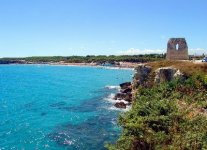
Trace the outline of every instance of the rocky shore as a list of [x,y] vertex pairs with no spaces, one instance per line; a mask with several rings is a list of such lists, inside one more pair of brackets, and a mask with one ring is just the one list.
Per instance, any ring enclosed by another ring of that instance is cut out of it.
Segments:
[[118,100],[120,102],[116,102],[114,106],[118,108],[124,108],[124,109],[128,106],[126,105],[130,105],[132,101],[132,86],[131,82],[127,82],[120,84],[120,88],[121,88],[120,92],[115,95],[114,100]]
[[166,67],[158,68],[157,70],[153,71],[152,67],[148,66],[145,64],[140,64],[135,67],[135,74],[134,74],[132,82],[127,82],[120,84],[120,88],[121,88],[120,92],[115,95],[114,100],[118,100],[118,102],[116,102],[114,106],[118,108],[126,109],[127,107],[127,106],[131,105],[136,97],[136,92],[139,87],[147,87],[145,88],[152,86],[152,84],[158,84],[166,81],[170,81],[176,78],[184,79],[185,78],[184,74],[181,73],[180,70],[173,67]]

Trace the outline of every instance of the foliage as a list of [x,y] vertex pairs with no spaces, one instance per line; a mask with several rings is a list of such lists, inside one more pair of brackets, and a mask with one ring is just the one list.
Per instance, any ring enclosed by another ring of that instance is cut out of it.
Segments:
[[105,146],[110,150],[158,150],[163,149],[168,150],[188,150],[192,149],[196,150],[207,149],[207,112],[205,112],[207,107],[207,93],[205,85],[200,75],[195,75],[191,77],[184,81],[178,79],[170,82],[157,85],[155,85],[151,88],[147,88],[139,87],[137,96],[132,106],[132,109],[127,112],[120,115],[119,120],[119,124],[123,129],[122,133],[120,137],[115,144],[109,144]]
[[144,55],[123,55],[117,56],[113,55],[107,56],[103,55],[93,56],[95,55],[79,56],[70,56],[64,57],[60,56],[46,57],[35,57],[17,58],[1,58],[0,60],[0,64],[15,63],[24,63],[24,61],[31,62],[39,63],[52,62],[58,62],[63,61],[67,63],[87,63],[96,62],[101,63],[106,62],[110,62],[110,63],[123,61],[128,62],[144,62],[161,60],[165,57],[164,56],[163,54],[148,54]]

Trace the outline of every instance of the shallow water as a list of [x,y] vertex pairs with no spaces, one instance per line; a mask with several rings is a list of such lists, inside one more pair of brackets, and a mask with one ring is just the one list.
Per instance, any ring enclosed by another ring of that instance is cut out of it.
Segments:
[[[117,138],[120,132],[120,130],[116,123],[117,116],[120,111],[114,108],[112,103],[106,99],[113,93],[117,92],[116,86],[125,81],[130,81],[133,71],[129,70],[118,70],[89,67],[80,67],[37,65],[0,65],[0,149],[59,149],[57,150],[68,149],[72,150],[81,149],[87,150],[92,149],[104,149],[104,142],[114,142]],[[110,89],[106,87],[110,85]]]

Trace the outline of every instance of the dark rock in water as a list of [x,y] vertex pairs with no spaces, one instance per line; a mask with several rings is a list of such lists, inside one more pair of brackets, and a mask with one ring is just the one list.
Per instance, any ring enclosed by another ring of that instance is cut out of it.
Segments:
[[123,102],[117,102],[114,106],[118,108],[122,108],[126,109],[126,104]]
[[123,89],[122,88],[121,93],[131,93],[132,89],[130,88],[125,88],[127,89]]
[[130,87],[131,86],[131,82],[126,82],[121,84],[120,85],[121,89],[126,89]]
[[120,93],[117,93],[114,98],[116,100],[124,100],[129,102],[130,104],[132,101],[132,91],[131,82],[126,82],[121,84],[120,85],[121,89]]
[[131,103],[132,101],[132,93],[127,93],[124,100]]
[[116,100],[124,100],[126,96],[126,93],[117,93],[114,98]]
[[116,100],[124,100],[130,102],[132,101],[132,93],[130,92],[126,93],[117,93],[114,98]]

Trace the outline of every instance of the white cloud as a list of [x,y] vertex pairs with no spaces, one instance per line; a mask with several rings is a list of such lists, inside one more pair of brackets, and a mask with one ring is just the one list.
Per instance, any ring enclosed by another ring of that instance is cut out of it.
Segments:
[[[131,49],[119,51],[118,54],[121,55],[132,55],[147,54],[157,54],[166,53],[167,50],[163,49],[143,49],[129,48]],[[206,50],[203,48],[193,48],[189,49],[189,54],[192,55],[199,55],[206,54],[207,56],[207,50]]]
[[207,50],[206,50],[203,48],[191,48],[193,49],[189,49],[189,54],[194,55],[198,55],[207,54]]
[[129,49],[124,51],[120,51],[119,54],[122,55],[131,55],[146,54],[160,54],[166,52],[164,50],[158,49],[141,49],[143,50],[139,49],[131,48]]

